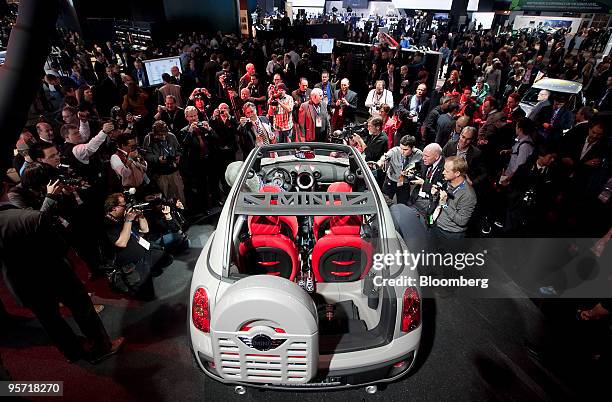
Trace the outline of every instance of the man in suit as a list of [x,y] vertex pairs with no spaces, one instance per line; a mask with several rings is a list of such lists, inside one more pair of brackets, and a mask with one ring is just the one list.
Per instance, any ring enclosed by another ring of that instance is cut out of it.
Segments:
[[134,81],[138,83],[139,87],[149,87],[149,82],[148,77],[145,69],[141,60],[134,60],[134,68],[132,71],[131,75]]
[[245,159],[254,147],[270,144],[275,142],[274,132],[267,117],[257,115],[257,108],[255,104],[251,102],[246,102],[243,107],[243,115],[240,119],[238,130],[239,134],[239,145],[243,155],[243,159]]
[[204,84],[207,89],[211,90],[216,87],[216,74],[220,68],[220,66],[217,60],[217,55],[214,53],[212,53],[209,60],[204,65],[202,73],[204,81]]
[[95,54],[94,71],[96,75],[98,83],[105,79],[105,70],[106,68],[109,64],[103,54],[97,52]]
[[531,120],[535,122],[537,119],[539,114],[543,108],[551,104],[549,100],[550,95],[551,95],[550,91],[544,89],[539,91],[537,98],[538,102],[527,116]]
[[333,99],[334,99],[334,112],[332,116],[332,130],[342,129],[347,124],[355,122],[355,114],[358,105],[356,92],[349,89],[350,85],[348,78],[343,78],[341,81],[339,90],[335,91]]
[[113,65],[109,65],[105,69],[106,76],[101,81],[97,88],[96,96],[98,109],[101,116],[109,116],[111,107],[121,105],[122,101],[122,93],[121,93],[123,85],[121,78],[119,74],[115,74]]
[[417,86],[415,94],[407,94],[399,103],[397,112],[403,112],[407,113],[411,127],[410,132],[418,133],[420,131],[420,127],[426,119],[429,108],[430,99],[426,96],[427,92],[427,85],[423,83]]
[[588,121],[588,132],[582,132],[574,133],[562,142],[561,151],[561,161],[573,174],[576,181],[586,180],[591,177],[593,173],[600,168],[606,155],[607,149],[605,138],[607,128],[603,119],[596,116]]
[[381,74],[380,79],[385,82],[385,88],[390,91],[393,95],[394,99],[399,99],[399,97],[401,86],[401,80],[398,72],[395,67],[395,62],[391,59],[387,64],[387,70]]
[[587,136],[589,131],[589,127],[588,122],[593,118],[594,114],[594,109],[589,106],[584,106],[579,109],[576,113],[575,118],[575,122],[574,126],[565,133],[562,138],[560,142],[561,153],[563,153],[566,146],[572,144],[575,139],[579,138],[578,142],[584,142],[584,140]]
[[411,202],[414,206],[422,215],[426,215],[428,212],[432,195],[431,191],[434,184],[441,184],[444,180],[443,174],[444,166],[444,158],[442,155],[442,149],[438,143],[431,143],[423,149],[422,159],[423,163],[419,177],[411,182],[414,186],[411,196]]
[[322,90],[323,96],[322,101],[326,108],[331,104],[333,99],[333,95],[336,90],[336,84],[329,81],[329,73],[324,69],[321,74],[321,82],[316,84],[314,88],[318,88]]
[[311,92],[309,101],[301,104],[298,115],[298,122],[299,130],[297,130],[295,138],[296,142],[305,141],[311,141],[326,142],[330,126],[329,117],[327,110],[322,101],[323,97],[323,92],[321,88],[314,88]]
[[181,90],[181,96],[183,100],[188,99],[190,94],[191,94],[196,85],[194,78],[187,75],[181,73],[177,65],[176,66],[171,67],[171,74],[175,84],[180,86]]
[[442,154],[446,158],[453,156],[458,156],[464,158],[468,164],[468,170],[466,179],[471,186],[476,187],[483,182],[487,176],[487,173],[481,161],[482,151],[474,145],[477,138],[477,131],[475,127],[467,126],[461,131],[459,139],[454,141],[450,141],[444,146]]
[[564,130],[571,128],[573,120],[573,115],[565,106],[566,102],[566,98],[562,96],[559,96],[554,99],[552,106],[548,106],[543,108],[536,121],[536,123],[539,129],[539,134],[548,142],[554,143],[561,138]]
[[302,77],[299,82],[299,87],[291,93],[291,95],[294,101],[294,106],[293,117],[296,122],[298,119],[298,115],[299,109],[302,103],[306,102],[310,99],[310,95],[312,90],[308,87],[308,81],[306,78]]

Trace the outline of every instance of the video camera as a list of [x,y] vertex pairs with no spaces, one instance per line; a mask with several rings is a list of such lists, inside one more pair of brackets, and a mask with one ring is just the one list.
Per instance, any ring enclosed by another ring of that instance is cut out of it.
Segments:
[[330,139],[329,139],[331,143],[342,144],[348,144],[349,142],[355,134],[358,134],[363,131],[366,127],[368,123],[362,123],[360,124],[355,123],[345,126],[343,130],[339,130],[333,131],[330,135]]

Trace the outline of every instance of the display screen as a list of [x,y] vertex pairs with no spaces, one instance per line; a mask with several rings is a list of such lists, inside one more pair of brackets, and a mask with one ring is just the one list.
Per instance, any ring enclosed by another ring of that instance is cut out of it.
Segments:
[[334,39],[313,38],[309,41],[311,41],[311,45],[317,46],[317,53],[324,54],[331,54],[333,50],[334,44]]
[[149,82],[151,86],[155,85],[162,84],[162,74],[166,73],[170,74],[170,71],[173,66],[177,66],[182,73],[180,58],[177,56],[174,57],[171,57],[147,60],[143,61],[145,67]]

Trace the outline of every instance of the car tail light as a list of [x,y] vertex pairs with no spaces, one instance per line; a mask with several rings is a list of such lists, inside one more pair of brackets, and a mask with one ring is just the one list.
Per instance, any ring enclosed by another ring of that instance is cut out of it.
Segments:
[[411,286],[404,291],[402,310],[401,321],[401,332],[409,332],[420,326],[421,316],[421,304],[420,297],[416,289]]
[[210,312],[208,296],[204,288],[198,288],[194,294],[193,298],[192,309],[192,320],[195,327],[202,331],[206,333],[210,332]]

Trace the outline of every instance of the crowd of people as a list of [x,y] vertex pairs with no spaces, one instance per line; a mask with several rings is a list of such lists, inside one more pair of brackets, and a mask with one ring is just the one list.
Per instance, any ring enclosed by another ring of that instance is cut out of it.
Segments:
[[[377,173],[381,187],[399,220],[412,213],[439,238],[452,239],[468,236],[611,236],[609,219],[583,219],[584,213],[605,218],[610,198],[610,126],[603,113],[611,109],[612,74],[609,55],[596,62],[600,43],[608,31],[586,30],[570,39],[562,30],[553,34],[469,31],[451,34],[441,31],[422,33],[442,53],[444,84],[427,86],[435,72],[425,69],[425,54],[417,52],[408,65],[401,51],[381,43],[367,51],[368,72],[355,70],[351,53],[334,53],[329,60],[306,42],[278,38],[273,40],[241,39],[234,35],[191,33],[165,43],[153,43],[145,50],[135,50],[125,43],[86,44],[78,33],[62,31],[56,57],[49,61],[27,123],[18,139],[8,200],[17,208],[33,210],[52,218],[51,226],[62,234],[87,264],[93,277],[108,276],[114,288],[148,300],[154,297],[151,276],[161,275],[174,254],[188,246],[184,225],[221,207],[229,190],[223,174],[230,163],[245,158],[254,147],[281,142],[328,141],[339,131],[348,131],[347,143],[359,150]],[[588,104],[571,111],[568,97],[543,90],[529,115],[519,105],[522,96],[540,76],[580,81],[584,86]],[[151,88],[143,61],[154,57],[179,55],[181,62],[162,75],[163,85]],[[377,36],[347,22],[347,36],[367,42],[376,41]],[[362,131],[349,127],[367,119]]]

